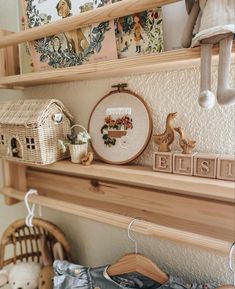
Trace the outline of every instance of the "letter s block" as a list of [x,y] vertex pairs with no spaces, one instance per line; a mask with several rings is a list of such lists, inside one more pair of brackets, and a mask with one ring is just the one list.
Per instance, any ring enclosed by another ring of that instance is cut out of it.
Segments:
[[216,154],[210,154],[198,153],[194,158],[194,176],[210,178],[216,178],[217,172],[217,161],[218,155]]
[[222,180],[226,180],[235,181],[235,156],[224,155],[220,155],[218,159],[217,172],[217,178]]
[[173,166],[172,165],[172,153],[164,152],[156,152],[158,153],[154,153],[153,164],[153,170],[156,171],[161,172],[172,173]]

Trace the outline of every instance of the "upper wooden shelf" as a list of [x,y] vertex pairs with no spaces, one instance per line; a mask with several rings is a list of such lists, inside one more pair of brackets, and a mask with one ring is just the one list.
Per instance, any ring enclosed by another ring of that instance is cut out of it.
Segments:
[[44,25],[25,30],[8,36],[1,37],[0,42],[0,48],[1,48],[21,43],[36,40],[42,38],[46,36],[50,36],[83,27],[86,27],[95,23],[106,21],[125,16],[137,13],[146,10],[151,9],[179,1],[180,0],[143,0],[139,1],[133,0],[124,0],[91,11],[89,11],[76,15]]
[[[5,77],[0,77],[0,88],[17,89],[21,89],[28,87],[49,84],[91,79],[116,76],[130,74],[139,74],[155,72],[161,70],[172,69],[176,69],[184,67],[189,67],[199,62],[200,56],[200,48],[194,48],[192,49],[182,49],[164,52],[163,53],[146,55],[123,59],[114,60],[96,63],[88,64],[67,68],[25,74]],[[218,54],[218,47],[215,47],[213,51],[214,56]],[[235,50],[235,44],[234,46],[234,52]]]
[[[159,54],[146,55],[130,58],[114,60],[60,69],[5,77],[0,77],[0,88],[7,89],[23,89],[27,87],[56,83],[68,82],[98,78],[118,76],[119,75],[148,73],[166,69],[187,67],[199,62],[200,56],[200,48],[182,49],[164,52]],[[88,26],[97,22],[105,21],[143,11],[179,1],[180,0],[143,0],[139,1],[133,0],[124,0],[90,11],[86,12],[44,25],[1,37],[0,42],[0,48],[28,41],[32,41],[40,38],[83,27]],[[214,55],[218,54],[218,48],[215,47],[213,51]]]

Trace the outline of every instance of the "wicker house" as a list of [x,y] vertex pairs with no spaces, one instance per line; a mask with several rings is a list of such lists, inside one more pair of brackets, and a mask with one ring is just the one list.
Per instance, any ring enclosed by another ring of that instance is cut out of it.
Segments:
[[64,139],[70,131],[72,116],[60,101],[52,99],[47,100],[23,100],[4,102],[0,103],[0,157],[8,160],[12,160],[26,163],[39,164],[43,165],[52,163],[67,157],[58,147],[57,143],[58,139]]

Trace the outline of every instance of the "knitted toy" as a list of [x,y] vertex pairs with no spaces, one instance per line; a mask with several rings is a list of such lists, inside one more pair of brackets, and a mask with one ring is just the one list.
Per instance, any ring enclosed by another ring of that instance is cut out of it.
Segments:
[[9,273],[5,270],[0,271],[0,287],[5,285],[8,281],[9,283],[11,288],[14,289],[20,289],[18,288],[27,289],[37,289],[38,287],[39,277],[41,269],[41,265],[37,263],[31,262],[23,262],[15,265],[10,269]]
[[[235,29],[235,0],[186,0],[186,7],[189,15],[183,35],[182,40],[182,46],[186,48],[201,45],[201,90],[199,98],[199,104],[204,108],[211,109],[215,103],[215,97],[211,90],[211,68],[212,48],[213,44],[219,43],[219,62],[218,75],[217,98],[217,102],[221,105],[231,105],[235,103],[235,89],[229,87],[229,75],[231,62],[232,48]],[[196,22],[200,26],[195,36],[193,37],[194,30]]]

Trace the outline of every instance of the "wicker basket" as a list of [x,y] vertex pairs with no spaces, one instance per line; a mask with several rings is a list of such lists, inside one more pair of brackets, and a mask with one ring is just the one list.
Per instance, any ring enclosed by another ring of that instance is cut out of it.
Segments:
[[[69,144],[69,149],[71,157],[71,161],[74,163],[76,163],[80,164],[81,162],[81,157],[87,154],[88,148],[88,143],[84,143],[86,144]],[[71,127],[71,131],[76,127],[77,127],[81,128],[84,132],[88,134],[87,130],[82,126],[77,124]]]
[[[34,218],[33,223],[34,227],[30,228],[25,225],[25,219],[19,220],[9,226],[3,234],[0,245],[0,269],[10,264],[16,264],[17,261],[24,262],[32,261],[40,263],[41,259],[40,244],[40,239],[43,234],[45,235],[51,252],[50,253],[53,257],[52,250],[53,246],[56,242],[60,242],[64,250],[65,255],[68,260],[70,253],[70,248],[68,243],[63,233],[58,227],[51,223],[47,221],[38,218]],[[12,257],[6,259],[6,251],[11,254]],[[11,253],[10,251],[6,249],[11,249]]]
[[57,140],[65,138],[70,131],[72,117],[68,110],[63,105],[60,101],[51,99],[52,100],[22,100],[0,103],[0,157],[9,160],[27,163],[44,165],[49,164],[68,157],[68,154],[62,152],[58,147]]

